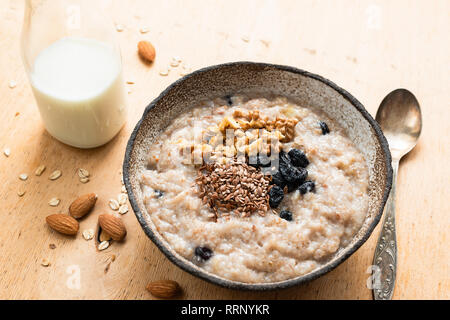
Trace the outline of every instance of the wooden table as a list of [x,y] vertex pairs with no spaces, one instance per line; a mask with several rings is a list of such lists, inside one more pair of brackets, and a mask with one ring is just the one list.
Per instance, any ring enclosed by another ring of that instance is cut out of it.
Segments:
[[[135,82],[129,95],[129,118],[126,126],[110,144],[94,150],[79,150],[59,143],[44,130],[20,57],[20,30],[23,17],[23,1],[0,0],[0,150],[11,148],[11,156],[0,155],[0,299],[152,299],[145,287],[148,281],[169,278],[178,281],[185,290],[184,298],[254,299],[371,299],[371,292],[366,286],[379,227],[362,248],[334,271],[306,285],[276,292],[256,293],[227,290],[200,280],[180,270],[167,260],[146,236],[131,211],[123,217],[129,232],[125,243],[113,245],[101,253],[97,252],[93,241],[85,241],[80,234],[74,240],[49,231],[45,223],[46,215],[65,211],[76,196],[88,192],[98,192],[99,200],[94,212],[81,222],[81,230],[95,228],[98,214],[109,211],[108,200],[117,196],[121,188],[120,175],[125,146],[131,131],[148,103],[180,75],[179,70],[173,70],[168,77],[159,76],[159,70],[167,67],[173,56],[178,56],[194,70],[208,65],[241,60],[261,61],[295,66],[327,77],[354,94],[373,115],[384,96],[395,88],[404,87],[415,93],[422,106],[424,124],[422,137],[417,147],[402,161],[398,183],[397,215],[399,258],[395,299],[450,299],[449,241],[450,211],[449,191],[450,165],[450,97],[449,93],[450,73],[450,1],[373,0],[369,1],[201,0],[151,0],[116,1],[112,10],[115,21],[126,29],[119,33],[126,77]],[[157,48],[157,60],[152,67],[145,66],[136,55],[136,43],[143,39],[149,39]],[[77,168],[85,168],[92,173],[91,182],[81,185],[76,174]],[[47,176],[56,168],[64,173],[59,180],[51,182]],[[35,177],[34,169],[44,163],[48,168],[41,177]],[[59,197],[62,203],[55,209],[47,203],[52,197]],[[22,173],[28,173],[29,179],[24,182],[17,177]],[[43,258],[52,262],[49,267],[40,266]],[[7,85],[12,79],[18,83],[13,90]],[[142,35],[139,30],[146,26],[151,31]],[[22,198],[16,194],[22,189],[27,191]],[[76,279],[77,273],[81,276],[78,288]]]

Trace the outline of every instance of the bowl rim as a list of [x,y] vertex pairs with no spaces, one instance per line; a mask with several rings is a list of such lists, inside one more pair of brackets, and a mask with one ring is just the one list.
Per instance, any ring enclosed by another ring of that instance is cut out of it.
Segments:
[[[368,240],[380,220],[391,189],[393,172],[391,164],[392,160],[387,140],[378,124],[360,102],[348,92],[331,81],[319,75],[291,66],[273,64],[260,62],[241,61],[208,66],[195,71],[179,79],[172,83],[156,98],[146,107],[141,118],[136,125],[131,135],[127,144],[123,165],[123,176],[124,182],[132,208],[139,222],[145,233],[165,256],[176,266],[189,273],[208,282],[230,289],[254,291],[264,291],[288,288],[294,286],[312,281],[331,271],[347,259]],[[324,267],[315,270],[309,273],[289,279],[278,282],[262,283],[247,283],[230,280],[217,276],[195,268],[186,262],[184,258],[179,258],[171,252],[161,240],[156,236],[156,232],[151,229],[147,223],[144,216],[139,207],[131,186],[130,180],[129,165],[130,162],[135,140],[140,129],[141,125],[149,113],[162,98],[175,87],[190,78],[203,73],[226,67],[233,67],[235,66],[253,66],[263,68],[270,68],[297,74],[319,81],[335,90],[355,107],[369,123],[374,130],[379,143],[385,156],[386,174],[386,183],[383,196],[379,210],[363,236],[350,246],[345,253]]]

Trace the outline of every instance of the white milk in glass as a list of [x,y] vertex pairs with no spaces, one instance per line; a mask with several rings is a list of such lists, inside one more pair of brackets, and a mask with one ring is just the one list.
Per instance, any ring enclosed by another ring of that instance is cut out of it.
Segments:
[[111,45],[96,40],[84,38],[66,37],[57,41],[39,53],[34,62],[30,77],[33,89],[42,118],[49,133],[62,142],[80,148],[92,148],[105,144],[115,136],[124,124],[126,115],[125,94],[120,56]]

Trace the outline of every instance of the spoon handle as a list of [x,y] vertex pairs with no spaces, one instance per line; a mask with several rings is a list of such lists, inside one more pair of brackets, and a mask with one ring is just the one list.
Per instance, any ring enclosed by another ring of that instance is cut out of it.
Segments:
[[393,159],[392,163],[393,171],[393,181],[392,186],[385,209],[383,223],[380,235],[376,247],[373,261],[374,269],[372,288],[373,296],[374,300],[391,300],[393,295],[395,284],[397,264],[397,246],[395,220],[395,209],[396,187],[399,160]]

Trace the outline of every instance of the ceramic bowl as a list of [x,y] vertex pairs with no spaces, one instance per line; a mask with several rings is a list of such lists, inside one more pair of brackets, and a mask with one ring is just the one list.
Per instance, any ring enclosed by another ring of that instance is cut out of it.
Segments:
[[[146,234],[167,257],[174,264],[197,277],[227,288],[253,290],[267,290],[284,288],[310,281],[334,269],[356,251],[369,237],[379,221],[391,187],[392,176],[391,157],[387,142],[379,126],[356,98],[332,82],[320,76],[291,67],[261,63],[243,62],[236,62],[204,68],[186,76],[172,84],[149,105],[132,133],[127,145],[123,168],[124,180],[132,207],[138,220]],[[275,94],[287,97],[302,105],[319,107],[346,130],[349,137],[364,156],[368,164],[370,180],[369,185],[369,204],[366,218],[361,228],[348,245],[337,252],[330,261],[319,268],[307,274],[279,282],[265,283],[244,283],[229,280],[207,272],[175,252],[157,230],[145,208],[139,181],[140,174],[146,167],[148,149],[151,144],[175,117],[192,107],[199,99],[222,97],[231,94],[257,92]]]

